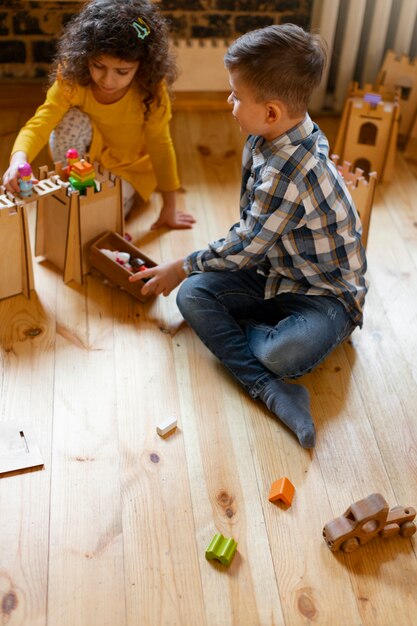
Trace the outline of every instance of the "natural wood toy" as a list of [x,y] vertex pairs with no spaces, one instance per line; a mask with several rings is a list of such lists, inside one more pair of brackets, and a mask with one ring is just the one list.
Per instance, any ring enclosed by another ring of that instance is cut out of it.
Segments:
[[417,161],[417,111],[414,119],[408,140],[405,147],[404,154],[405,157],[414,160],[412,161]]
[[159,436],[164,437],[168,436],[169,435],[174,432],[174,431],[177,427],[177,419],[173,417],[170,417],[163,422],[158,425],[156,429]]
[[364,89],[360,89],[357,83],[351,83],[345,104],[333,152],[340,156],[341,161],[347,161],[353,164],[353,171],[360,167],[366,174],[376,171],[381,182],[390,181],[393,175],[398,133],[398,129],[400,113],[398,101],[399,97],[398,92],[387,91],[382,86],[376,90],[370,85],[365,85]]
[[233,559],[237,548],[237,542],[232,538],[225,538],[221,533],[215,534],[206,551],[205,555],[208,560],[216,559],[225,566],[229,566]]
[[375,193],[377,178],[377,172],[370,172],[367,179],[364,175],[364,171],[357,167],[353,173],[351,163],[344,161],[343,165],[339,165],[339,155],[332,155],[332,160],[335,164],[347,187],[351,195],[357,210],[360,216],[362,225],[362,243],[366,249],[368,238],[371,214]]
[[388,504],[381,494],[375,493],[351,505],[343,515],[327,523],[323,529],[323,536],[329,548],[334,551],[352,552],[378,535],[384,538],[399,534],[405,537],[409,537],[415,533],[417,529],[413,521],[416,516],[416,510],[412,507],[396,506],[389,510]]
[[385,55],[384,59],[376,80],[377,87],[382,86],[392,91],[399,89],[399,101],[401,112],[401,116],[399,122],[399,135],[406,140],[410,137],[413,121],[417,113],[417,57],[412,60],[406,55],[397,56],[393,50],[388,50]]
[[280,501],[286,505],[291,506],[293,498],[295,491],[295,487],[288,478],[283,477],[273,483],[270,490],[269,498],[268,498],[270,502],[275,502]]
[[[118,234],[114,232],[106,232],[91,245],[89,255],[90,264],[113,283],[125,290],[142,302],[146,301],[150,296],[145,296],[140,292],[145,282],[141,280],[132,283],[128,280],[130,276],[145,267],[155,267],[156,263],[137,248]],[[127,253],[129,259],[133,265],[123,263],[120,254]],[[117,260],[118,254],[111,255],[111,251],[119,253],[119,260]],[[137,268],[133,267],[136,265],[140,266]]]
[[[92,242],[106,231],[113,231],[124,235],[123,205],[120,178],[113,176],[108,170],[102,170],[95,164],[95,186],[86,186],[84,195],[62,182],[60,187],[56,192],[38,200],[36,231],[35,256],[42,255],[63,272],[64,283],[74,280],[80,284],[83,284],[83,276],[90,271],[89,253]],[[54,172],[48,172],[47,167],[39,168],[39,178],[41,182],[56,177],[60,182],[61,163],[56,163]],[[80,171],[85,171],[85,159]],[[76,164],[71,164],[71,175]],[[88,168],[87,179],[92,169]]]
[[0,247],[3,257],[3,261],[0,265],[0,299],[10,297],[21,293],[30,298],[30,290],[34,289],[34,282],[32,260],[26,212],[24,201],[4,191],[4,193],[0,193]]

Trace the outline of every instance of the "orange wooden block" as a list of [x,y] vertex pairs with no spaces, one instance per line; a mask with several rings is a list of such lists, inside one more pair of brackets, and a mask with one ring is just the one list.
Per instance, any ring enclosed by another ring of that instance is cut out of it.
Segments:
[[282,501],[285,504],[289,506],[291,505],[295,490],[295,488],[288,478],[283,477],[273,483],[270,490],[269,499],[270,502]]
[[72,165],[71,169],[71,173],[74,172],[80,176],[80,177],[85,176],[94,172],[94,168],[93,165],[83,159],[73,164]]

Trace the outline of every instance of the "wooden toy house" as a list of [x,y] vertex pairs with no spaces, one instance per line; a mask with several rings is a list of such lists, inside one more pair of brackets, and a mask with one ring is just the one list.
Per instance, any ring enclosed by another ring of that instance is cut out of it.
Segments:
[[25,203],[5,191],[0,197],[0,248],[2,252],[2,262],[0,266],[0,299],[23,293],[26,297],[30,298],[30,290],[34,288],[33,271]]
[[334,148],[334,152],[339,156],[341,161],[347,161],[352,164],[353,170],[360,168],[366,175],[373,171],[377,172],[382,183],[392,179],[398,134],[399,114],[398,93],[389,92],[382,88],[376,90],[370,85],[365,85],[364,89],[359,88],[357,83],[351,83],[348,96],[345,104]]
[[413,127],[413,123],[417,113],[417,57],[410,61],[409,57],[405,55],[397,57],[394,51],[388,50],[386,54],[377,78],[376,87],[383,86],[388,90],[392,91],[399,90],[400,117],[399,124],[399,134],[405,143],[409,138]]

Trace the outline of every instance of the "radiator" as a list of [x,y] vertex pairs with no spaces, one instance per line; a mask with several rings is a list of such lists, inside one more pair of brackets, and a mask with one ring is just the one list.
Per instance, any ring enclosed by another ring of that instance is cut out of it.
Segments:
[[411,59],[417,56],[417,0],[314,0],[311,23],[311,30],[320,33],[327,42],[329,55],[329,62],[321,85],[314,94],[310,108],[314,112],[328,110],[341,111],[346,97],[349,82],[355,80],[361,85],[374,84],[386,51],[393,50],[398,56],[405,55]]

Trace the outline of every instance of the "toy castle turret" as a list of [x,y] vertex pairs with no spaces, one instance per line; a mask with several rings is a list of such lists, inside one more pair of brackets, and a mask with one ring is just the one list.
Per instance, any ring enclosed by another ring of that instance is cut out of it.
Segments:
[[339,156],[341,162],[346,161],[352,164],[353,170],[360,168],[366,175],[373,171],[377,171],[380,182],[385,182],[392,179],[398,134],[399,112],[398,93],[389,91],[382,87],[376,89],[367,84],[363,89],[359,88],[358,83],[351,83],[345,104],[333,152]]
[[417,116],[417,57],[410,61],[409,57],[405,55],[397,57],[394,51],[389,50],[386,54],[377,78],[376,85],[383,86],[390,91],[399,90],[400,117],[399,126],[399,134],[405,143],[410,136],[414,121]]

